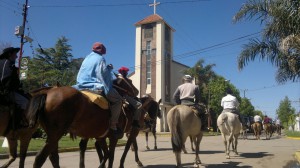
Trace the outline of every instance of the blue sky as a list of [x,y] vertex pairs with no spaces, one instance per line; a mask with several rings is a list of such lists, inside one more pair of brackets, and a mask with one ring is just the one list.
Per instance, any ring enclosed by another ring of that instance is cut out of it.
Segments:
[[[192,67],[199,59],[203,58],[206,64],[216,63],[215,71],[219,74],[223,76],[239,89],[242,97],[245,96],[250,99],[255,108],[262,111],[269,116],[274,117],[280,101],[287,95],[292,102],[292,106],[298,111],[300,111],[300,87],[299,83],[293,83],[289,82],[284,85],[278,85],[275,80],[276,68],[266,61],[257,60],[248,64],[242,71],[238,71],[237,66],[237,58],[244,43],[245,45],[250,37],[259,38],[259,34],[254,34],[261,31],[263,27],[258,20],[246,21],[235,24],[231,23],[234,15],[246,0],[204,0],[200,1],[188,0],[156,0],[162,4],[157,7],[157,14],[164,18],[167,23],[176,30],[174,33],[174,60]],[[56,0],[29,0],[28,19],[26,26],[25,34],[34,40],[32,43],[33,48],[37,48],[39,43],[44,48],[53,47],[58,38],[63,35],[69,39],[69,43],[73,49],[72,53],[75,58],[84,57],[91,51],[91,46],[94,42],[99,41],[103,42],[107,49],[106,59],[108,63],[112,63],[116,69],[122,66],[126,66],[130,68],[131,72],[134,71],[135,39],[135,23],[148,16],[153,14],[153,8],[148,6],[154,0]],[[0,0],[0,43],[8,43],[18,48],[20,41],[14,34],[15,27],[22,24],[22,5],[26,0]],[[24,48],[24,56],[32,56],[33,51],[29,43],[25,43]],[[211,47],[222,43],[225,44]],[[204,48],[212,47],[211,49]]]

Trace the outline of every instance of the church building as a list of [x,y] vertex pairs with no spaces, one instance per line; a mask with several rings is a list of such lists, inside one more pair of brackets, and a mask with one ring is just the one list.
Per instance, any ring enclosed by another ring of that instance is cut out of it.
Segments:
[[157,120],[157,132],[165,132],[169,131],[166,120],[166,114],[175,104],[173,98],[173,94],[178,86],[182,83],[183,71],[189,67],[173,60],[173,34],[175,31],[163,18],[154,12],[155,13],[135,23],[136,30],[135,51],[135,71],[129,76],[135,86],[140,90],[140,96],[148,94],[157,101],[162,100],[161,106],[162,118]]

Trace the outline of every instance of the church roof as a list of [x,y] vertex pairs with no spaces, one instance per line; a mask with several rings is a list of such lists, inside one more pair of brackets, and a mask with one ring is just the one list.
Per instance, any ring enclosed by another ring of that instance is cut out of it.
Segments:
[[174,31],[176,30],[174,29],[166,22],[165,21],[162,17],[157,14],[152,14],[154,15],[151,15],[135,23],[135,26],[137,26],[145,24],[159,22],[163,22],[167,25]]

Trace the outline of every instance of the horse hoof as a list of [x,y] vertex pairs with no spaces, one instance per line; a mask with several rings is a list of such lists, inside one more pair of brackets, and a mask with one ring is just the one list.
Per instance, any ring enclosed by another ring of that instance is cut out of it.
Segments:
[[140,162],[142,161],[138,161],[138,163],[137,161],[138,167],[144,167],[142,163]]
[[158,149],[156,145],[154,148],[156,151]]
[[147,145],[146,148],[147,150],[151,150],[150,149]]
[[198,168],[199,168],[199,165],[195,163],[193,167]]
[[226,159],[230,159],[230,156],[226,156]]

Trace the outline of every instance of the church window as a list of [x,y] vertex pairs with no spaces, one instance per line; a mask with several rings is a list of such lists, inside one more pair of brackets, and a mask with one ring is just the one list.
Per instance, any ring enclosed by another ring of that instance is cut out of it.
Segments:
[[146,72],[147,84],[151,84],[151,41],[147,41],[146,46]]
[[144,38],[152,38],[153,36],[153,26],[150,24],[146,25],[145,24],[144,33]]

